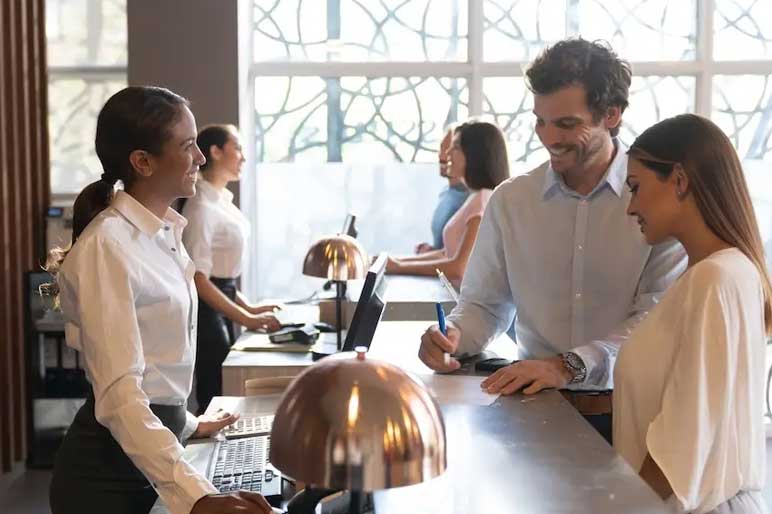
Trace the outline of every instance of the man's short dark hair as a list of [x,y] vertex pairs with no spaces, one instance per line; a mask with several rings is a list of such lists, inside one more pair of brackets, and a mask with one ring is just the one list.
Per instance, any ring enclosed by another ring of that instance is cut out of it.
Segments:
[[[546,95],[572,85],[581,85],[585,87],[587,105],[597,122],[606,114],[608,108],[614,106],[619,107],[622,113],[627,107],[632,73],[630,64],[618,57],[607,42],[601,41],[591,42],[578,37],[561,41],[546,49],[535,59],[526,72],[527,86],[536,95]],[[618,125],[610,131],[612,136],[616,136],[620,130]]]

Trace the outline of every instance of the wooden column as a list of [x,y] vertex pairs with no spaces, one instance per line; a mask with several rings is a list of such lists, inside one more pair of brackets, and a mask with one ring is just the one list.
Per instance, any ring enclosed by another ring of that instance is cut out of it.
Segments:
[[14,464],[24,459],[26,453],[25,338],[23,272],[38,268],[44,255],[44,214],[50,198],[47,117],[47,82],[45,48],[44,0],[3,0],[0,4],[0,465],[3,473],[10,471]]

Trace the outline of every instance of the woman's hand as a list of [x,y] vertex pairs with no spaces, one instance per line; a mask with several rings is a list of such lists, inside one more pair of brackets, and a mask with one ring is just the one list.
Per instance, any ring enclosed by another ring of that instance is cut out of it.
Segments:
[[281,324],[277,318],[272,314],[266,313],[260,314],[248,314],[242,322],[241,324],[250,331],[264,330],[269,332],[273,332],[281,328]]
[[264,305],[258,304],[248,306],[247,311],[251,314],[257,315],[265,313],[273,313],[278,310],[282,310],[282,306],[278,305],[268,304]]
[[196,430],[191,436],[191,438],[205,438],[210,437],[222,429],[236,422],[239,418],[239,414],[232,414],[221,409],[213,414],[204,414],[198,417],[198,426]]
[[245,491],[237,491],[229,493],[209,495],[203,497],[198,500],[193,507],[189,514],[273,514],[273,510],[264,497],[256,493]]
[[399,260],[388,255],[386,265],[386,273],[399,273],[401,269],[401,264]]
[[418,244],[415,248],[415,254],[421,254],[434,250],[434,248],[431,244],[424,242]]

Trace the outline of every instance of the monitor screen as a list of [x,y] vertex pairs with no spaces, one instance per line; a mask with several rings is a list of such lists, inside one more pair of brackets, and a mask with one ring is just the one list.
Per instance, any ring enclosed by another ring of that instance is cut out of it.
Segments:
[[355,227],[356,215],[348,213],[346,217],[340,234],[347,235],[351,237],[356,238],[358,233]]
[[383,313],[386,304],[385,297],[386,282],[384,279],[386,259],[386,254],[381,254],[369,269],[346,336],[342,351],[353,351],[356,346],[363,346],[369,348],[375,331]]

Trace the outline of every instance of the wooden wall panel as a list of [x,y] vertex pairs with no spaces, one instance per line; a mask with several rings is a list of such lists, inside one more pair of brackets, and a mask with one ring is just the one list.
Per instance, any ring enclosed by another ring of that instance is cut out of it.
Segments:
[[25,375],[24,272],[38,268],[44,253],[44,214],[50,196],[47,121],[47,90],[45,48],[44,0],[3,0],[0,4],[0,137],[0,462],[5,473],[26,456],[26,418]]

